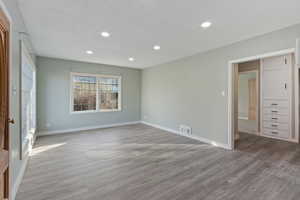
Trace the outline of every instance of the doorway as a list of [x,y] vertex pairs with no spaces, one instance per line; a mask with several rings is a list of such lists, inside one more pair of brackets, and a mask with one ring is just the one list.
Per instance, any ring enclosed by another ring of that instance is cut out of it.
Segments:
[[[242,132],[252,134],[258,135],[259,131],[259,120],[260,116],[259,109],[259,87],[260,89],[259,80],[259,70],[253,70],[249,71],[245,71],[239,72],[238,95],[238,133]],[[241,70],[240,66],[238,70]]]
[[10,23],[2,9],[0,7],[0,174],[0,200],[7,199],[9,198],[9,123],[14,123],[14,121],[9,119],[9,47]]
[[[238,120],[239,115],[238,102],[238,88],[237,86],[239,82],[239,65],[243,63],[256,62],[260,61],[260,69],[264,71],[259,71],[259,81],[264,80],[263,85],[259,82],[260,87],[259,95],[261,96],[258,100],[261,109],[257,112],[258,116],[258,129],[257,133],[261,136],[285,140],[292,142],[299,143],[299,120],[299,95],[298,84],[299,78],[298,68],[294,64],[295,49],[287,49],[279,51],[230,61],[229,60],[228,87],[228,142],[229,148],[233,150],[235,147],[235,141],[238,137],[238,127],[239,129]],[[290,71],[287,73],[280,73],[280,76],[289,76],[287,84],[282,84],[282,88],[271,91],[279,91],[278,93],[282,90],[289,91],[287,98],[281,98],[280,102],[276,96],[267,97],[268,93],[265,91],[270,91],[268,88],[269,86],[273,87],[274,76],[270,76],[268,71],[279,68]],[[287,124],[289,128],[280,127]],[[291,103],[289,104],[283,105],[286,101]],[[285,109],[290,112],[284,113]],[[274,126],[279,122],[278,127]],[[289,118],[285,117],[284,115],[291,117]],[[259,101],[263,99],[263,103]],[[276,118],[272,116],[276,114]],[[277,131],[273,131],[276,127]],[[264,121],[263,126],[261,121]],[[271,124],[272,127],[267,126]],[[260,89],[264,87],[264,90]],[[269,123],[270,120],[273,123]],[[273,135],[277,134],[276,137]],[[263,118],[262,113],[264,113]]]
[[236,144],[245,138],[245,135],[250,134],[259,135],[260,127],[259,128],[260,116],[260,76],[259,78],[260,70],[260,60],[255,60],[251,61],[236,64],[236,74],[235,79],[237,79],[234,86],[236,91],[235,96],[236,94],[235,102],[236,114],[235,118],[237,126],[235,132],[235,138]]

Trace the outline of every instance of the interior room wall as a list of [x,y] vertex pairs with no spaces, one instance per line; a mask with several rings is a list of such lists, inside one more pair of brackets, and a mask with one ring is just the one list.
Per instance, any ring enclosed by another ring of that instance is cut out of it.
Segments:
[[228,61],[237,59],[295,47],[296,43],[296,38],[300,38],[300,24],[290,27],[227,46],[202,53],[171,62],[144,69],[142,73],[142,112],[141,116],[143,121],[173,130],[177,132],[181,123],[192,127],[193,136],[216,142],[224,145],[228,145],[228,99],[227,95],[228,87]]
[[[80,62],[58,59],[42,57],[37,57],[37,107],[38,129],[39,134],[50,133],[54,131],[58,131],[71,130],[80,128],[98,127],[104,125],[116,124],[123,123],[140,121],[140,102],[141,70],[137,69],[98,64]],[[93,74],[120,75],[122,78],[122,111],[108,112],[82,113],[70,114],[70,72],[88,73]]]
[[[10,126],[10,175],[10,186],[12,191],[10,195],[12,200],[14,199],[19,185],[22,179],[28,157],[28,155],[24,155],[23,159],[20,160],[20,103],[20,96],[19,87],[20,81],[19,77],[20,71],[20,57],[21,51],[20,47],[19,42],[21,38],[31,47],[31,43],[29,38],[22,38],[19,33],[22,32],[27,32],[23,19],[16,0],[1,0],[0,5],[5,7],[11,17],[12,21],[11,26],[11,54],[10,89],[10,117],[15,120],[15,124]],[[33,57],[34,60],[34,54]]]

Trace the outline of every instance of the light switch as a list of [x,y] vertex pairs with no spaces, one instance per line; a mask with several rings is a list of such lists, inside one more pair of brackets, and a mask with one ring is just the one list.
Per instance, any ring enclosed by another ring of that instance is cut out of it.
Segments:
[[12,89],[12,94],[15,95],[17,94],[17,89],[14,85]]

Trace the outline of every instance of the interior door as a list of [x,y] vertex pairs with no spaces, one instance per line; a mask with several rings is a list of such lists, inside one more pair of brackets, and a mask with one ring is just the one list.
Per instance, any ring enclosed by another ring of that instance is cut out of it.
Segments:
[[289,76],[290,70],[290,66],[291,59],[289,59],[285,58],[288,56],[278,56],[276,57],[266,58],[262,60],[264,69],[262,74],[263,88],[263,94],[265,99],[288,99],[289,97],[289,91],[288,87],[290,87],[289,82],[290,74]]
[[[239,77],[238,64],[234,64],[233,68],[234,74],[234,78],[233,82],[234,86],[233,85],[234,91],[233,90],[234,96],[234,124],[233,122],[234,130],[234,141],[239,139],[238,122],[238,113],[239,115],[238,104],[239,103],[238,101],[239,97],[238,99],[239,93],[238,94],[239,84]],[[236,145],[235,141],[234,144],[235,145]],[[235,146],[234,147],[235,149]]]
[[264,83],[263,86],[264,96],[265,98],[280,99],[287,99],[289,94],[287,88],[288,79],[289,75],[287,70],[283,69],[274,68],[272,69],[268,69],[263,72],[263,76],[262,78]]
[[258,107],[257,100],[257,81],[255,77],[254,79],[250,79],[248,80],[249,98],[248,114],[249,120],[257,120],[257,105]]
[[0,200],[8,199],[9,195],[9,132],[8,134],[9,128],[9,122],[14,122],[9,120],[8,116],[9,114],[9,30],[9,22],[6,17],[3,11],[0,8]]

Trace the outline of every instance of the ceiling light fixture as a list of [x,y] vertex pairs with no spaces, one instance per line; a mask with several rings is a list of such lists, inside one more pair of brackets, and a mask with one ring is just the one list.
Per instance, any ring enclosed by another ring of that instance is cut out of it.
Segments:
[[91,55],[91,54],[95,53],[93,51],[89,50],[87,50],[86,53],[87,54]]
[[161,47],[158,45],[156,45],[152,48],[155,50],[160,50]]
[[103,32],[101,33],[102,37],[110,37],[110,33],[106,32]]
[[201,25],[201,27],[205,29],[210,27],[212,24],[211,22],[207,21],[205,23],[204,21]]
[[132,57],[128,58],[129,61],[133,62],[135,59]]

